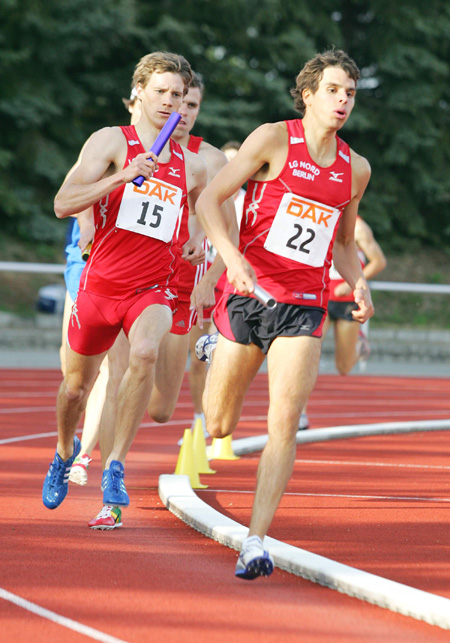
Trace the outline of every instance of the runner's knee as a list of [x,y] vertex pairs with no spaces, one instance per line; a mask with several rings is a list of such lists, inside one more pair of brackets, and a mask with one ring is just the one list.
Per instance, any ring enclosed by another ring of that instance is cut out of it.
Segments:
[[90,383],[85,382],[78,376],[72,376],[68,375],[70,376],[66,376],[62,389],[63,394],[68,402],[72,402],[79,403],[87,399],[89,393],[91,389]]
[[348,359],[348,357],[342,358],[336,357],[336,367],[340,375],[348,375],[352,369],[354,365],[355,361],[353,360]]
[[158,346],[150,339],[146,338],[139,341],[136,345],[132,346],[130,352],[129,365],[130,369],[136,371],[145,370],[155,365],[158,355]]

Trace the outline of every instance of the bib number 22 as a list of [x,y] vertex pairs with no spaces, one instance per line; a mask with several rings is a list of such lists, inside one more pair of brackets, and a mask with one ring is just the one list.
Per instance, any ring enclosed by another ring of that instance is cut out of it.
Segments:
[[286,244],[287,247],[308,254],[309,254],[311,250],[306,247],[315,239],[315,233],[313,229],[309,228],[305,229],[305,234],[309,235],[298,245],[294,245],[294,242],[298,240],[301,236],[304,230],[302,226],[296,223],[294,226],[296,232],[293,236],[289,238]]

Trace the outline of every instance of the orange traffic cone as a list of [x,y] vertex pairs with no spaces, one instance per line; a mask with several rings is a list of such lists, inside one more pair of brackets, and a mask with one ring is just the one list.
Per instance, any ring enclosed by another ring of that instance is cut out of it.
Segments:
[[192,435],[190,428],[184,430],[183,442],[181,446],[175,471],[175,474],[180,475],[188,475],[190,480],[191,487],[194,489],[198,489],[207,488],[208,485],[203,485],[200,481],[197,468],[193,446]]
[[195,421],[193,433],[193,447],[195,459],[198,471],[201,474],[213,474],[217,472],[209,467],[206,451],[206,443],[203,431],[203,425],[202,420],[199,418]]
[[232,436],[230,435],[222,439],[218,438],[214,438],[212,442],[211,448],[208,455],[209,459],[234,460],[241,459],[233,453],[232,446]]

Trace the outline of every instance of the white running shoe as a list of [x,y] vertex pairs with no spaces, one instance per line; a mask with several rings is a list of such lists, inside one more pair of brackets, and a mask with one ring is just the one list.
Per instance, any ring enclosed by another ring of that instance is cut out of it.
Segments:
[[244,541],[237,563],[235,572],[235,576],[243,579],[252,580],[260,576],[269,576],[273,571],[273,561],[267,550],[264,550],[263,544],[259,536],[251,536]]
[[[203,429],[203,433],[205,440],[209,439],[211,437],[207,430],[204,422],[204,417],[203,419],[202,425]],[[183,444],[183,438],[181,438],[177,441],[177,445],[180,446]],[[193,423],[192,421],[191,431],[193,431],[195,427],[195,422],[196,418],[195,417]]]
[[88,476],[87,472],[89,465],[92,460],[87,454],[83,454],[76,457],[72,466],[69,477],[69,480],[74,483],[83,486],[87,485]]
[[371,353],[371,350],[369,341],[365,334],[360,330],[359,333],[357,342],[356,346],[356,350],[358,358],[358,360],[363,360],[361,361],[367,360]]
[[195,351],[197,358],[201,361],[205,361],[210,363],[212,358],[212,352],[216,347],[219,333],[217,332],[211,335],[204,335],[199,338],[196,343],[195,347]]
[[308,416],[304,413],[302,413],[299,421],[298,430],[305,430],[309,429],[310,426]]

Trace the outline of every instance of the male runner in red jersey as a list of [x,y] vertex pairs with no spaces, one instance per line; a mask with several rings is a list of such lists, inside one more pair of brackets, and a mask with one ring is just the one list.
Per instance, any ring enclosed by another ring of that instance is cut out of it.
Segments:
[[[261,456],[248,538],[244,541],[236,569],[237,577],[251,579],[272,573],[273,562],[262,544],[291,474],[296,454],[296,435],[301,411],[316,382],[320,355],[322,327],[326,316],[328,296],[328,274],[334,245],[334,261],[339,272],[352,287],[355,301],[359,306],[352,316],[362,324],[374,313],[369,289],[362,273],[354,239],[354,230],[358,207],[370,177],[370,164],[336,136],[353,110],[359,69],[344,51],[333,50],[317,55],[304,66],[292,91],[301,119],[262,125],[246,139],[235,158],[219,173],[202,194],[197,205],[197,212],[207,235],[226,263],[229,283],[214,313],[214,320],[220,333],[204,397],[207,430],[212,436],[222,438],[232,433],[239,419],[246,390],[267,356],[270,402],[268,417],[268,441]],[[248,180],[248,184],[240,233],[239,250],[230,241],[218,206]],[[274,309],[266,309],[252,296],[256,282],[275,297],[279,305]]]
[[[147,410],[152,419],[159,422],[166,422],[170,420],[176,404],[186,368],[189,340],[189,332],[196,320],[197,312],[190,307],[190,296],[195,285],[201,280],[202,285],[198,292],[196,303],[201,311],[202,306],[210,301],[214,284],[226,266],[219,257],[208,273],[201,279],[205,269],[204,262],[194,266],[182,256],[190,238],[204,239],[204,231],[197,223],[197,217],[186,212],[181,221],[178,236],[178,254],[171,283],[176,284],[178,296],[177,309],[173,315],[171,331],[162,339],[155,368],[154,384]],[[200,137],[189,135],[198,115],[203,93],[203,83],[193,72],[193,79],[178,111],[182,117],[172,137],[174,141],[201,157],[206,162],[208,178],[214,176],[227,162],[225,155]],[[122,524],[120,508],[105,503],[101,510],[88,524],[92,529],[112,529]],[[102,438],[100,443],[102,454],[102,461],[107,461],[114,436],[102,420]],[[230,222],[230,228],[237,233],[233,201],[229,200],[222,208],[224,215]],[[109,417],[116,404],[111,395],[108,399],[106,410]],[[197,393],[200,400],[204,387]],[[198,367],[196,359],[193,367]],[[116,370],[124,365],[118,364]]]
[[[81,447],[75,432],[101,361],[123,327],[130,343],[129,366],[119,387],[113,446],[102,480],[105,504],[127,506],[129,502],[124,483],[124,461],[151,395],[158,352],[161,341],[170,330],[177,292],[171,285],[178,249],[178,230],[185,205],[194,211],[196,201],[206,182],[206,167],[202,160],[173,141],[168,142],[157,159],[149,150],[171,113],[180,107],[192,77],[189,63],[181,56],[165,52],[156,52],[143,57],[135,68],[133,82],[142,105],[141,117],[135,126],[104,128],[94,133],[84,145],[77,163],[66,178],[55,199],[55,213],[60,218],[81,212],[93,204],[96,228],[92,250],[80,282],[80,289],[73,307],[69,329],[66,373],[57,398],[58,437],[57,450],[45,480],[42,494],[44,505],[51,509],[58,507],[67,493],[69,470]],[[183,250],[194,262],[203,250],[189,242]],[[141,175],[146,179],[140,188],[131,181]]]
[[[330,294],[327,318],[324,325],[323,334],[325,336],[330,326],[334,323],[334,337],[335,359],[336,368],[341,375],[347,375],[364,353],[360,352],[364,349],[370,352],[368,341],[361,326],[353,320],[352,313],[357,307],[352,296],[352,290],[332,265],[330,271]],[[387,263],[383,251],[376,240],[370,227],[359,215],[355,224],[355,240],[362,267],[363,274],[367,281],[371,280],[384,269]]]
[[[201,281],[201,285],[196,290],[196,304],[200,317],[200,322],[203,323],[203,308],[214,303],[213,292],[215,284],[226,267],[220,256],[206,273],[206,261],[196,266],[183,259],[180,254],[176,272],[178,299],[177,311],[174,315],[171,331],[163,340],[156,368],[155,384],[148,407],[148,413],[155,421],[166,422],[172,416],[178,397],[186,367],[189,345],[194,346],[199,335],[196,331],[197,310],[192,308],[190,301],[192,291]],[[192,82],[179,110],[182,117],[172,137],[178,143],[196,154],[205,161],[209,182],[227,162],[226,155],[200,137],[190,134],[194,126],[199,113],[204,91],[204,84],[194,72]],[[190,378],[191,390],[193,396],[195,412],[202,414],[201,399],[204,386],[204,379],[199,371],[204,365],[194,359],[194,378]],[[235,223],[235,210],[233,200],[230,199],[223,204],[222,209],[228,227],[237,243],[237,227]],[[189,223],[184,219],[180,231],[180,249],[196,230],[198,217],[189,216]],[[195,336],[191,339],[193,332]]]

